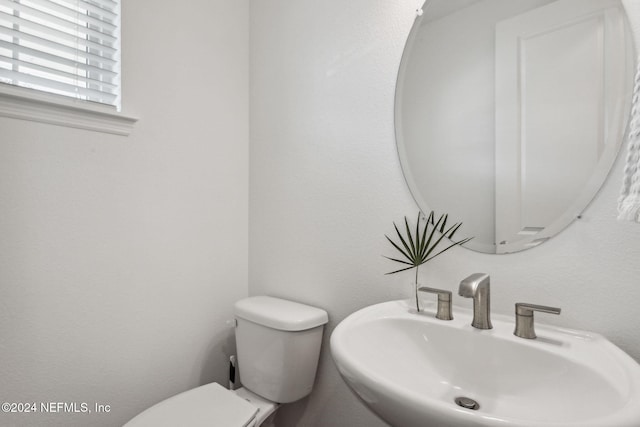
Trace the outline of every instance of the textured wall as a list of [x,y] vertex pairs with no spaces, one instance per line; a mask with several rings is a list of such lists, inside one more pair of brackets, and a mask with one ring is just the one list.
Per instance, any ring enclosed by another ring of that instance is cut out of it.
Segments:
[[[406,214],[413,216],[417,209],[404,183],[395,148],[393,124],[393,102],[396,73],[418,1],[355,0],[347,2],[336,0],[317,1],[254,0],[251,4],[251,36],[250,255],[250,293],[281,296],[323,307],[331,314],[325,338],[344,316],[369,304],[409,296],[411,275],[384,276],[393,266],[380,255],[392,253],[382,234],[393,232],[391,220],[399,221]],[[511,314],[516,300],[562,306],[562,316],[546,316],[545,321],[563,326],[600,332],[640,361],[640,332],[637,327],[640,296],[640,225],[616,222],[616,201],[621,181],[623,156],[620,156],[605,186],[580,219],[550,241],[532,250],[510,255],[487,255],[456,248],[421,270],[422,282],[456,291],[459,281],[471,272],[488,272],[492,277],[493,311]],[[367,427],[384,425],[361,404],[346,387],[336,371],[325,339],[316,387],[310,399],[282,408],[277,419],[279,426]],[[470,302],[456,299],[454,304],[468,306]]]
[[123,2],[124,110],[141,117],[130,137],[121,137],[12,119],[0,119],[0,355],[1,400],[23,402],[95,402],[112,405],[110,414],[0,415],[1,426],[118,426],[150,405],[173,394],[213,380],[226,381],[227,355],[233,351],[232,331],[225,325],[234,301],[247,295],[248,103],[248,1],[196,0],[187,8],[175,1],[136,0]]

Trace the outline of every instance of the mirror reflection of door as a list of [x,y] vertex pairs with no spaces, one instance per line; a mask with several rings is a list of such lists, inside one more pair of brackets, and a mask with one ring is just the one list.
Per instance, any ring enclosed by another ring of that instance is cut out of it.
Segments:
[[614,142],[622,139],[624,130],[617,125],[625,112],[616,107],[616,102],[628,90],[627,83],[618,77],[624,75],[627,64],[624,51],[616,48],[625,44],[626,33],[624,12],[617,1],[604,2],[600,0],[561,0],[502,21],[496,24],[496,229],[497,252],[510,252],[510,242],[521,240],[522,236],[535,236],[564,215],[578,216],[580,207],[573,207],[576,196],[581,193],[603,156],[610,156]]
[[624,6],[620,0],[426,0],[423,15],[417,18],[404,50],[396,87],[395,110],[396,137],[400,163],[411,193],[422,210],[448,213],[450,218],[463,223],[464,234],[475,237],[464,247],[486,253],[509,253],[531,248],[552,237],[573,222],[593,199],[606,179],[622,144],[630,109],[635,67],[635,54]]

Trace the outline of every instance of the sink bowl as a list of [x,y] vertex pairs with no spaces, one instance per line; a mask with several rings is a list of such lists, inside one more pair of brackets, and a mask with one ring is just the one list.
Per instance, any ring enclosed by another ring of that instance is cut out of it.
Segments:
[[[403,427],[423,426],[454,427],[474,426],[529,427],[640,427],[640,365],[625,353],[599,334],[554,327],[536,324],[537,339],[529,340],[513,336],[514,319],[508,316],[492,315],[493,330],[479,330],[471,327],[472,311],[454,307],[454,321],[435,320],[435,304],[426,306],[424,312],[417,314],[410,301],[392,301],[364,308],[347,317],[333,331],[330,344],[333,358],[344,380],[366,405],[392,426]],[[471,399],[480,406],[470,410],[456,403],[457,398]]]

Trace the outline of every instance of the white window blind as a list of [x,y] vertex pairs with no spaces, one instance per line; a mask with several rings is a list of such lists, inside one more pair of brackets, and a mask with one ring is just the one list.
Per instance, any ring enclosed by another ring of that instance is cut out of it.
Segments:
[[0,83],[4,83],[113,106],[120,110],[119,26],[120,0],[0,0]]

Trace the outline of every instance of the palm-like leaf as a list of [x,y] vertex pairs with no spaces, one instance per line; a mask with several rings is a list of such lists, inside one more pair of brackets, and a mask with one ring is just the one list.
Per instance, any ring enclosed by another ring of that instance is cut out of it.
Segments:
[[[433,221],[435,216],[433,211],[431,211],[423,228],[421,228],[421,215],[419,211],[415,229],[415,234],[412,233],[407,217],[404,218],[406,235],[403,235],[396,224],[393,223],[399,242],[395,242],[389,236],[385,235],[387,239],[392,245],[402,256],[395,258],[384,256],[390,260],[402,264],[404,267],[385,274],[392,274],[416,268],[416,306],[418,311],[420,311],[417,293],[417,287],[418,267],[447,251],[455,246],[462,245],[473,238],[465,238],[458,241],[453,240],[454,235],[463,223],[456,223],[448,228],[446,226],[448,218],[448,214],[442,214],[437,221]],[[450,244],[440,251],[434,252],[445,237],[450,240]]]
[[[458,241],[453,240],[454,235],[461,226],[461,222],[446,228],[448,218],[448,214],[442,214],[437,221],[434,222],[434,212],[431,211],[423,228],[421,228],[421,215],[419,211],[416,223],[415,234],[411,231],[407,217],[405,217],[405,223],[406,235],[402,234],[396,224],[394,223],[395,230],[399,239],[399,243],[394,242],[389,236],[385,235],[387,239],[400,254],[402,255],[403,259],[384,257],[398,263],[411,266],[385,274],[392,274],[412,268],[416,268],[450,249],[455,246],[462,245],[473,238],[465,238]],[[450,239],[451,243],[443,249],[432,255],[444,238]]]

